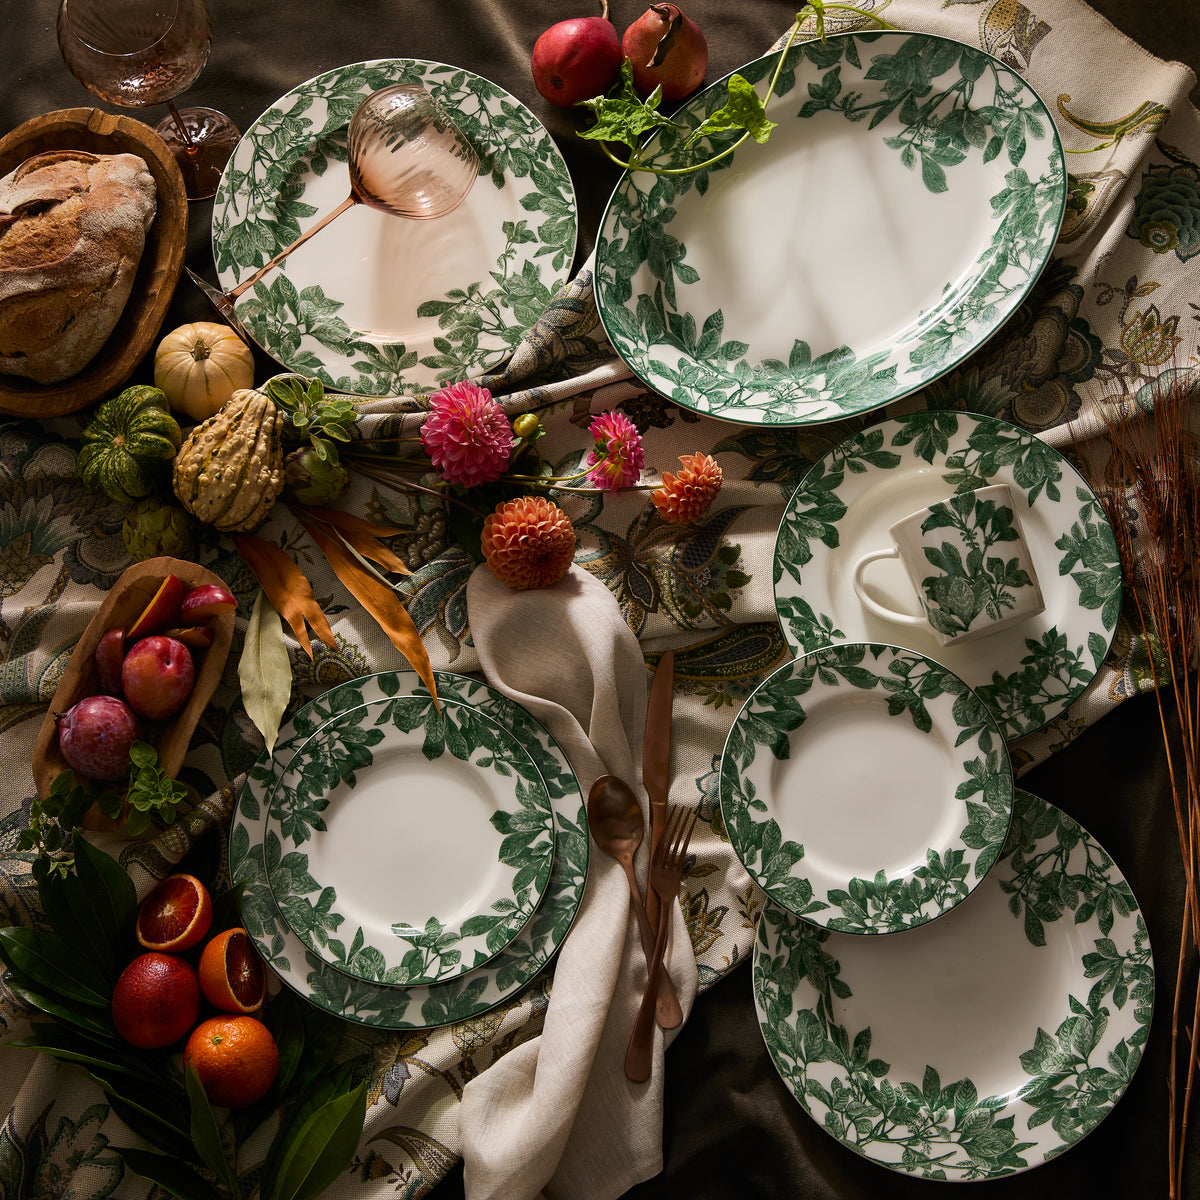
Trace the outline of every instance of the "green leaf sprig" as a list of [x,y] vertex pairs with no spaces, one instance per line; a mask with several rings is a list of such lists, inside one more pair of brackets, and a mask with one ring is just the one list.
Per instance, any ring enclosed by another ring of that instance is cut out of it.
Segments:
[[156,818],[168,825],[172,824],[187,795],[187,788],[162,771],[156,750],[147,742],[134,742],[130,752],[131,767],[128,787],[79,778],[68,768],[56,776],[45,798],[34,798],[29,823],[19,836],[18,850],[34,850],[36,855],[31,869],[35,882],[40,883],[47,874],[67,875],[74,865],[73,848],[75,831],[81,827],[85,815],[94,804],[108,818],[119,819],[128,804],[126,826],[130,837],[141,836]]
[[[765,95],[761,98],[750,83],[737,72],[728,78],[726,103],[707,117],[683,142],[685,150],[713,135],[741,131],[741,136],[722,150],[682,167],[656,167],[649,162],[652,135],[666,129],[681,131],[687,127],[658,112],[662,97],[659,86],[643,101],[634,88],[631,63],[626,57],[617,81],[608,94],[579,102],[579,106],[591,108],[597,117],[594,125],[578,134],[582,138],[600,142],[605,156],[624,169],[671,175],[686,174],[709,167],[732,153],[749,138],[763,145],[777,125],[766,116],[766,106],[773,94],[789,52],[809,16],[815,17],[816,37],[825,42],[825,12],[836,9],[847,11],[876,23],[877,27],[893,30],[897,27],[875,14],[850,4],[811,0],[797,14],[786,41],[781,49]],[[608,148],[610,144],[625,145],[629,150],[624,160]]]
[[[272,999],[261,1016],[279,1046],[280,1068],[272,1089],[259,1103],[218,1117],[193,1074],[181,1071],[177,1048],[139,1051],[118,1036],[111,1017],[112,989],[123,967],[139,951],[134,933],[138,898],[133,883],[119,863],[76,832],[72,839],[74,871],[48,873],[38,883],[39,901],[54,931],[15,926],[0,929],[0,961],[6,969],[5,983],[16,997],[40,1015],[27,1035],[10,1044],[36,1050],[84,1072],[101,1088],[113,1113],[151,1148],[112,1147],[129,1169],[181,1200],[244,1200],[248,1177],[264,1200],[314,1200],[349,1168],[363,1132],[369,1054],[336,1062],[344,1031],[337,1019],[306,1004],[286,988]],[[270,1118],[278,1122],[261,1163],[239,1164],[239,1151]],[[214,910],[228,926],[240,923],[237,886],[214,896]]]
[[339,455],[335,442],[350,442],[350,431],[357,417],[357,409],[353,401],[345,397],[327,397],[321,379],[291,375],[274,378],[265,385],[266,394],[283,410],[288,421],[302,438],[307,437],[320,460],[332,466],[339,466]]

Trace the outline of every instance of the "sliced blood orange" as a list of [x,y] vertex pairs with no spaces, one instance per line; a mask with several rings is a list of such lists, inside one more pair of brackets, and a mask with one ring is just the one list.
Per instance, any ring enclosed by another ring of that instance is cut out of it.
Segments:
[[213,1006],[224,1012],[243,1014],[256,1012],[264,1003],[266,988],[266,974],[263,962],[244,928],[236,927],[215,935],[204,948],[199,962],[199,977],[204,996]]
[[213,917],[213,906],[209,892],[201,882],[192,875],[179,873],[168,876],[158,883],[139,905],[136,926],[137,941],[148,950],[170,953],[178,953],[197,945],[208,933]]

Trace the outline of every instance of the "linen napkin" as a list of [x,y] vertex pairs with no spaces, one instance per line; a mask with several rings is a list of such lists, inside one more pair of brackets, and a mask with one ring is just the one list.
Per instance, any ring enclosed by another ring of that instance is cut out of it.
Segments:
[[[557,958],[550,1001],[541,1032],[496,1061],[465,1086],[459,1112],[467,1200],[520,1200],[538,1195],[565,1200],[608,1200],[661,1170],[663,1051],[669,1038],[657,1030],[655,1060],[650,1081],[635,1085],[624,1076],[624,1058],[647,973],[623,869],[593,845],[586,888],[578,917]],[[575,565],[551,588],[515,593],[480,566],[470,578],[467,594],[470,629],[488,682],[537,716],[562,746],[585,794],[596,776],[608,772],[629,780],[640,795],[640,764],[647,696],[645,664],[640,646],[607,586]],[[670,971],[686,1018],[696,992],[696,967],[681,911],[671,906]],[[644,889],[648,852],[644,842],[636,861]]]

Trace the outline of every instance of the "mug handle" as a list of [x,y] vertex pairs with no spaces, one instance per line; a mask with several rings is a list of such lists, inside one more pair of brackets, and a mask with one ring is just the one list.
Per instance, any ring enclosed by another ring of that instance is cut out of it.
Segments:
[[853,587],[860,602],[870,611],[883,619],[911,626],[927,626],[927,621],[924,616],[901,612],[890,608],[878,602],[867,594],[862,577],[866,567],[876,561],[886,558],[899,558],[899,550],[895,545],[869,552],[860,557],[855,565],[853,576]]

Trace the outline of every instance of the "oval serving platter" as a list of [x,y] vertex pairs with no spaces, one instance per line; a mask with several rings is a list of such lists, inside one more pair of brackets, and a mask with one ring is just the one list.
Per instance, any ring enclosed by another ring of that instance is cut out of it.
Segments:
[[212,238],[219,283],[228,292],[348,197],[350,189],[345,135],[356,107],[372,91],[397,83],[421,83],[439,100],[471,142],[480,159],[480,176],[457,210],[436,220],[410,220],[356,204],[236,300],[237,315],[258,343],[289,370],[319,377],[327,387],[362,396],[387,396],[431,389],[480,374],[505,359],[567,278],[577,241],[575,193],[566,164],[546,129],[522,103],[502,88],[462,68],[423,60],[380,59],[340,67],[316,76],[285,94],[246,131],[227,165],[214,200]]
[[1141,1061],[1153,1010],[1155,975],[1148,930],[1130,886],[1104,848],[1064,812],[1025,792],[1017,791],[1011,831],[1002,856],[983,886],[945,918],[899,937],[870,941],[821,930],[768,903],[759,926],[753,953],[753,990],[760,1026],[769,1055],[788,1089],[826,1132],[859,1155],[897,1172],[941,1181],[978,1181],[1022,1172],[1054,1158],[1098,1126],[1120,1099]]
[[[950,370],[995,333],[1028,292],[1048,260],[1066,208],[1066,167],[1054,120],[1034,90],[1004,63],[971,46],[933,35],[898,32],[838,34],[791,47],[766,112],[776,126],[765,145],[750,139],[710,167],[680,175],[627,171],[612,193],[597,240],[595,292],[603,324],[617,353],[643,383],[687,409],[749,425],[802,425],[835,420],[895,401]],[[732,145],[733,135],[716,135],[688,150],[684,138],[727,99],[724,80],[706,89],[671,115],[686,128],[659,132],[654,167],[676,169]],[[771,53],[739,71],[763,96],[780,57]]]
[[272,793],[266,835],[269,883],[278,910],[309,949],[354,978],[392,985],[430,983],[458,977],[492,959],[521,931],[542,898],[553,860],[554,826],[549,795],[535,762],[504,728],[476,707],[414,696],[377,700],[331,720],[298,748]]
[[887,934],[915,928],[949,912],[979,886],[1001,851],[1012,814],[1013,778],[1007,751],[993,717],[962,680],[930,658],[893,646],[857,642],[814,651],[778,668],[752,692],[730,728],[721,760],[719,784],[722,817],[741,863],[774,903],[816,925],[853,934]]

